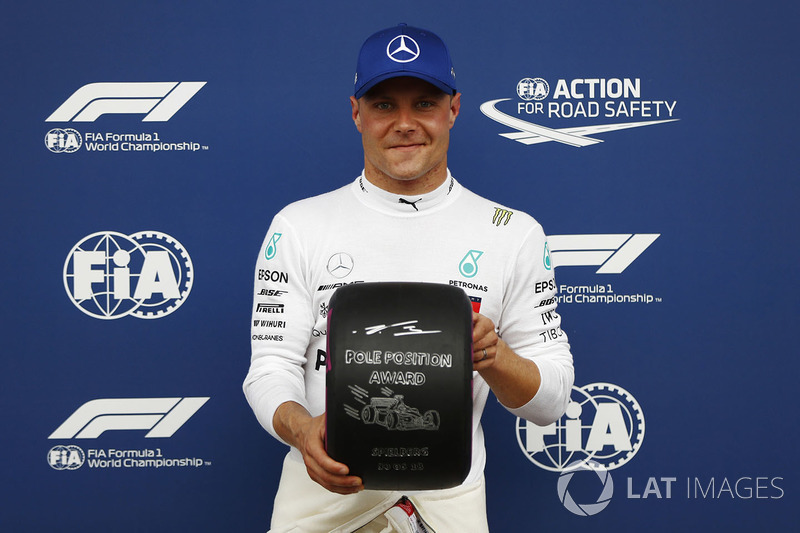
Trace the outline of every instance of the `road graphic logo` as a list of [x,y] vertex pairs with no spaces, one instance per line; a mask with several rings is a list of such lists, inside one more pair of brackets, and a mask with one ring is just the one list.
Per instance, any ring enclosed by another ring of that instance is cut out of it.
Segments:
[[[594,78],[558,79],[552,92],[550,83],[540,77],[520,79],[516,87],[518,99],[515,114],[509,98],[492,99],[481,104],[480,111],[492,120],[515,131],[498,133],[502,137],[527,145],[539,144],[553,141],[575,147],[584,147],[604,142],[594,136],[604,133],[677,121],[674,117],[677,101],[648,99],[642,98],[641,78]],[[521,118],[533,115],[537,122]],[[577,121],[579,125],[558,127]]]

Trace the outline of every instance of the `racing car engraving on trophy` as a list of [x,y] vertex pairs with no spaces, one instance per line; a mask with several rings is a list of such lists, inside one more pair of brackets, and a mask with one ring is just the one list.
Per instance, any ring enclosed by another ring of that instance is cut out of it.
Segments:
[[361,420],[366,424],[376,424],[384,427],[389,430],[407,431],[412,430],[438,430],[440,425],[440,416],[437,410],[429,410],[422,414],[419,409],[409,406],[405,404],[403,395],[395,395],[391,398],[377,397],[370,398],[370,404],[363,407],[360,413]]

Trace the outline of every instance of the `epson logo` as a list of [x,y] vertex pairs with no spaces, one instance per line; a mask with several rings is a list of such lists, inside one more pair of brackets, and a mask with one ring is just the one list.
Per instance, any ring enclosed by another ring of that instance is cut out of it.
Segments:
[[96,439],[106,431],[123,430],[149,430],[145,438],[169,438],[181,427],[208,401],[209,397],[139,398],[115,399],[96,399],[82,405],[47,438],[50,439]]
[[259,281],[270,281],[280,283],[288,283],[288,274],[284,272],[263,269],[259,269],[257,276]]
[[551,291],[556,289],[555,279],[551,278],[548,280],[535,283],[535,295],[546,291]]
[[556,235],[548,236],[550,254],[555,267],[576,266],[598,266],[597,274],[620,274],[651,245],[661,234],[597,234],[575,235]]
[[103,114],[145,114],[142,122],[166,122],[179,110],[204,86],[207,82],[134,82],[120,83],[112,82],[110,83],[92,83],[85,85],[77,90],[47,118],[45,122],[93,122]]

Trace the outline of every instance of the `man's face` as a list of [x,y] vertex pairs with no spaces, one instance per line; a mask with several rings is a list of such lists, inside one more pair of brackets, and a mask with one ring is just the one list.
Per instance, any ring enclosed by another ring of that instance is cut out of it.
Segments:
[[358,100],[351,96],[352,114],[356,127],[361,134],[365,158],[365,171],[368,179],[385,189],[394,192],[401,192],[415,180],[425,178],[416,183],[438,186],[446,175],[449,133],[460,110],[460,93],[452,96],[422,80],[410,77],[398,77],[383,81]]

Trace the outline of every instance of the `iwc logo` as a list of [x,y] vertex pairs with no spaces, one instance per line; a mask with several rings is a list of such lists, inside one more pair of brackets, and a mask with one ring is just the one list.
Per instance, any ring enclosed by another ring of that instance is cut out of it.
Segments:
[[191,259],[182,245],[170,235],[153,231],[140,232],[129,235],[111,231],[93,233],[79,241],[68,254],[63,271],[64,286],[70,299],[76,307],[89,316],[100,319],[115,319],[129,315],[146,319],[160,318],[173,312],[185,301],[192,287],[194,276]]
[[594,462],[609,470],[616,469],[631,460],[641,447],[645,431],[645,422],[640,405],[630,393],[618,386],[607,383],[594,383],[580,387],[573,387],[571,399],[564,416],[555,423],[542,427],[520,418],[516,422],[517,439],[520,447],[531,462],[545,470],[559,472]]

